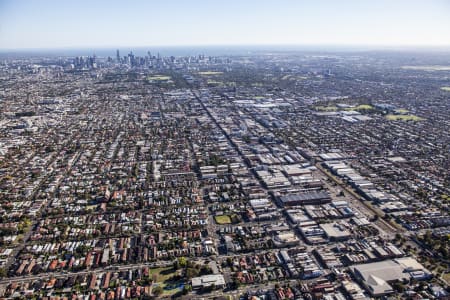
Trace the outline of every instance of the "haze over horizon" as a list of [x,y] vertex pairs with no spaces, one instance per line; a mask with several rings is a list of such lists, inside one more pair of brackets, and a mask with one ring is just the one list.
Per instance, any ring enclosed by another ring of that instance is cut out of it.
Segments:
[[241,1],[233,0],[224,2],[200,0],[188,1],[97,1],[51,1],[0,0],[0,50],[18,49],[85,48],[89,47],[104,48],[125,47],[219,45],[364,45],[376,47],[383,46],[406,46],[445,47],[450,46],[450,2],[442,0],[421,1],[417,0],[397,0],[363,1],[357,0],[335,1],[326,0],[310,1],[283,0],[279,1],[257,0]]

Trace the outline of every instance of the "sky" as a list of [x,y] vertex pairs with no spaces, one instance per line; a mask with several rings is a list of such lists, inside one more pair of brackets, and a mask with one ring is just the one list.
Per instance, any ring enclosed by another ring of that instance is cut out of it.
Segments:
[[343,45],[404,46],[450,46],[450,0],[220,0],[140,0],[0,0],[0,49],[34,49],[108,47],[181,46],[208,45]]

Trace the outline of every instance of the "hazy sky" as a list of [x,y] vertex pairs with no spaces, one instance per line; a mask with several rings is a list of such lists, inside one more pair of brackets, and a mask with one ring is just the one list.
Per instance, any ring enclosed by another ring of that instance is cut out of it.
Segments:
[[441,45],[450,45],[450,0],[220,0],[144,0],[140,1],[92,0],[0,0],[0,49],[26,48],[95,47],[167,46],[176,45],[249,45],[253,44],[328,45],[381,45],[385,46],[412,45],[434,46]]

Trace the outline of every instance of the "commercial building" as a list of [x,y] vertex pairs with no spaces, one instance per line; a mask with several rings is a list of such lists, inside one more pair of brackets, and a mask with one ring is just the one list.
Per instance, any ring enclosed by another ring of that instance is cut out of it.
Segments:
[[277,200],[280,205],[284,207],[286,206],[307,205],[315,205],[329,203],[332,201],[328,193],[324,191],[312,191],[310,192],[292,194],[280,196],[277,197]]
[[209,275],[206,275],[192,278],[192,287],[194,290],[213,286],[217,288],[221,288],[225,287],[225,280],[223,275],[217,274],[213,274]]
[[351,267],[350,270],[354,275],[365,287],[370,294],[375,297],[381,296],[393,293],[394,291],[391,285],[393,282],[413,279],[420,280],[431,278],[431,273],[413,258],[409,257],[401,258],[372,263],[356,265]]
[[345,228],[342,224],[334,223],[324,223],[326,224],[321,224],[319,225],[325,233],[328,239],[335,241],[340,241],[345,240],[351,237],[351,235],[350,231]]

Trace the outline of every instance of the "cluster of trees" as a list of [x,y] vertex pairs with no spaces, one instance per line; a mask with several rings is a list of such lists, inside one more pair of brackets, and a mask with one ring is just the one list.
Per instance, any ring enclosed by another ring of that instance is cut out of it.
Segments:
[[158,296],[160,296],[163,292],[163,288],[161,286],[157,286],[153,288],[152,291],[153,295]]
[[210,274],[212,273],[212,271],[210,267],[205,263],[204,265],[198,264],[196,264],[189,260],[185,257],[180,257],[173,263],[173,267],[175,270],[182,269],[184,270],[185,274],[188,279],[192,279],[194,277]]
[[32,225],[32,224],[31,220],[27,218],[23,218],[17,225],[17,227],[9,227],[1,228],[0,231],[0,236],[4,236],[16,234],[23,234],[28,227]]
[[434,237],[431,232],[429,230],[422,236],[418,238],[422,242],[434,252],[432,253],[436,253],[439,255],[444,259],[450,259],[449,253],[450,237],[447,235],[443,235],[438,238]]
[[33,111],[22,111],[24,112],[19,112],[15,113],[15,116],[18,117],[29,117],[34,116],[37,114]]

